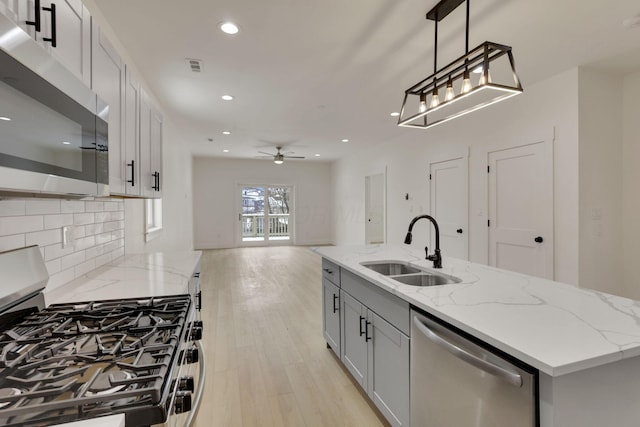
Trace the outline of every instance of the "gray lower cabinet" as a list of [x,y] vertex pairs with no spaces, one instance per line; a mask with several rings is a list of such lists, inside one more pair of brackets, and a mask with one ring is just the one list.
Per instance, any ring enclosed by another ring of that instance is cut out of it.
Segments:
[[368,391],[368,342],[371,336],[367,334],[368,324],[366,307],[346,292],[342,291],[340,295],[341,305],[341,322],[342,326],[341,359],[346,368],[365,391]]
[[340,346],[341,342],[340,335],[340,292],[339,287],[334,284],[326,278],[322,278],[323,296],[323,334],[327,343],[339,359],[341,351]]
[[340,294],[341,306],[341,323],[342,329],[341,342],[342,354],[341,359],[346,368],[366,392],[376,406],[393,426],[408,426],[410,422],[409,352],[410,340],[408,336],[348,293],[342,290]]
[[405,427],[410,425],[410,409],[409,354],[410,308],[407,302],[345,269],[340,268],[329,260],[323,259],[322,263],[323,313],[323,332],[326,342],[336,354],[353,377],[392,426]]

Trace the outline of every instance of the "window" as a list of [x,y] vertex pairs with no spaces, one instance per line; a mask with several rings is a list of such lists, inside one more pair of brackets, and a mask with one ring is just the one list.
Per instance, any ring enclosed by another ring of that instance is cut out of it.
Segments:
[[145,202],[145,241],[150,241],[158,237],[162,234],[162,199],[147,199]]

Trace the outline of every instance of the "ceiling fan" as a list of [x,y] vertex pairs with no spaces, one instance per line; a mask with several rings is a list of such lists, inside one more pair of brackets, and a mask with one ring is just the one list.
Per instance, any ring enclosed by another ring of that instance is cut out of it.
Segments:
[[302,156],[290,156],[294,153],[293,151],[285,152],[286,153],[281,152],[283,146],[276,146],[277,153],[273,154],[274,153],[268,153],[261,151],[258,152],[266,156],[257,156],[263,158],[273,158],[274,164],[282,164],[285,158],[300,159],[306,158]]

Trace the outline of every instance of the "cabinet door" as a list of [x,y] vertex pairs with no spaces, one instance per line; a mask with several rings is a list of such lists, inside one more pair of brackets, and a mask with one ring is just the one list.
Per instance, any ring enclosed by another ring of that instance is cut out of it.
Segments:
[[128,67],[125,66],[125,91],[124,114],[124,139],[123,154],[121,166],[124,170],[125,190],[126,195],[135,196],[141,196],[141,191],[140,169],[139,154],[140,122],[139,118],[140,96],[140,84],[133,77]]
[[122,149],[124,128],[123,123],[125,83],[125,69],[124,64],[114,48],[95,22],[92,25],[92,90],[109,105],[108,128],[109,172],[109,186],[111,194],[125,194],[124,175],[126,171],[123,159],[124,153]]
[[409,405],[410,397],[409,374],[409,338],[396,328],[373,312],[368,311],[368,321],[372,324],[369,328],[372,339],[368,342],[369,346],[368,353],[368,384],[367,393],[376,406],[393,426],[409,426],[410,410]]
[[19,23],[19,0],[0,0],[0,13],[6,16],[16,23]]
[[[80,0],[44,0],[41,4],[43,9],[41,13],[43,25],[43,30],[35,37],[50,53],[55,58],[64,65],[89,87],[91,83],[91,25],[89,11]],[[43,8],[51,8],[51,4],[55,4],[55,31],[52,19],[53,13]],[[54,31],[56,40],[56,47],[53,47],[51,42],[43,39],[54,37]]]
[[139,157],[140,163],[140,175],[142,196],[148,198],[153,197],[154,189],[154,179],[151,169],[151,102],[149,97],[145,90],[141,88],[140,107],[139,117],[140,125],[140,153]]
[[162,191],[163,187],[162,182],[163,175],[162,174],[162,154],[163,132],[163,118],[157,109],[152,106],[151,111],[151,151],[150,155],[151,159],[151,171],[154,176],[154,181],[155,185],[153,197],[158,198],[162,197]]
[[322,279],[323,293],[323,334],[327,342],[338,358],[340,358],[340,292],[339,288],[328,280],[324,278]]
[[150,198],[161,198],[162,160],[162,117],[153,104],[147,93],[142,88],[140,103],[140,172],[143,197]]
[[340,294],[341,322],[341,359],[344,364],[351,374],[362,387],[366,391],[368,387],[367,370],[368,357],[367,356],[367,317],[366,308],[362,304],[345,292],[341,290]]

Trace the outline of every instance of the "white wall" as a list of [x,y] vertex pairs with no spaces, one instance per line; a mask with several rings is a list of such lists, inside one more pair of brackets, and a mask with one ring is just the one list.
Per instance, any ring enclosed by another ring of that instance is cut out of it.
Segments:
[[[331,213],[333,209],[331,183],[331,168],[330,163],[285,161],[283,165],[275,165],[272,161],[254,160],[243,160],[208,157],[193,157],[193,199],[194,247],[200,249],[237,247],[238,215],[240,211],[237,189],[238,184],[259,184],[294,185],[295,225],[295,245],[314,245],[331,243]],[[364,177],[361,184],[364,188]]]
[[640,299],[640,285],[638,279],[638,265],[640,261],[640,222],[639,218],[640,204],[640,72],[626,77],[623,83],[623,144],[622,163],[623,167],[622,226],[622,236],[623,276],[622,281],[624,288],[624,295],[636,299]]
[[[569,283],[578,283],[578,218],[578,69],[573,69],[530,87],[520,96],[427,130],[405,129],[396,140],[335,163],[332,168],[335,192],[334,233],[333,239],[336,244],[364,244],[364,176],[387,168],[387,241],[401,243],[411,218],[418,214],[428,212],[428,163],[469,152],[469,205],[470,209],[469,228],[470,260],[487,264],[487,175],[486,170],[488,151],[552,139],[554,144],[555,258],[555,279]],[[426,244],[426,224],[418,224],[424,228],[414,231],[414,245],[422,246]],[[410,193],[410,201],[404,200],[405,193]]]
[[580,248],[580,286],[617,294],[625,293],[622,286],[623,280],[622,233],[623,223],[622,218],[623,180],[622,155],[623,145],[623,83],[621,78],[607,75],[597,71],[580,68],[579,73],[579,149],[580,169],[579,173],[580,187]]

